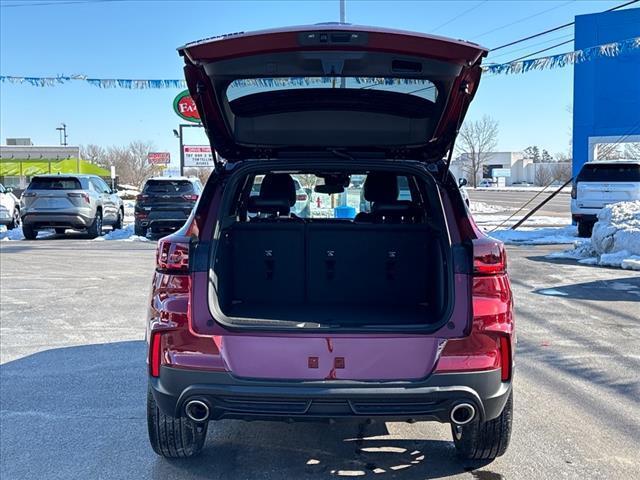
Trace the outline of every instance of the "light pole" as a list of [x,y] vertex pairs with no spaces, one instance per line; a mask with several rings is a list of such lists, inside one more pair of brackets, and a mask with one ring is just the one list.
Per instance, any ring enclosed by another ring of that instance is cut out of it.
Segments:
[[67,135],[66,124],[61,122],[61,126],[56,128],[57,131],[59,131],[60,139],[60,145],[65,146],[67,146]]
[[201,128],[203,124],[197,123],[199,124],[179,124],[178,129],[173,129],[173,133],[175,137],[179,139],[180,157],[180,176],[184,176],[184,152],[183,129],[189,127],[197,127]]

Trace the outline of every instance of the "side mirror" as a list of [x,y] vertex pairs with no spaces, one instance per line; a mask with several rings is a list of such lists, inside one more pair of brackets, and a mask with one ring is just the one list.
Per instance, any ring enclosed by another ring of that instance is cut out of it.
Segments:
[[11,187],[6,187],[5,190],[6,193],[11,193],[13,192],[13,188]]
[[469,183],[468,182],[466,178],[459,178],[458,181],[458,186],[461,187],[465,186]]

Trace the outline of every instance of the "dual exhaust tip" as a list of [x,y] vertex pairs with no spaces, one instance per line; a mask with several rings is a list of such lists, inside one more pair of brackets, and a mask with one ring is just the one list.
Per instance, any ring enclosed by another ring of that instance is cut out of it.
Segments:
[[185,408],[185,413],[188,418],[194,422],[199,423],[205,422],[209,420],[210,414],[210,409],[207,403],[200,400],[195,399],[187,402]]
[[476,409],[472,404],[468,403],[459,403],[453,407],[450,413],[450,419],[453,424],[457,426],[462,426],[467,424],[474,420],[476,413]]
[[[205,401],[194,399],[187,402],[185,408],[185,415],[191,420],[197,423],[202,423],[208,421],[211,413],[209,406]],[[476,409],[471,403],[459,403],[452,408],[450,414],[450,419],[453,424],[457,426],[462,426],[467,424],[474,420],[476,415]]]

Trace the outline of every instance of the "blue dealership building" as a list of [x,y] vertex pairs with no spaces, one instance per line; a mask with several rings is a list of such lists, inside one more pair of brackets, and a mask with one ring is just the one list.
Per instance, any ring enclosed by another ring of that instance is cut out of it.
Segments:
[[[577,174],[584,163],[598,159],[598,144],[640,142],[640,50],[635,50],[612,57],[599,57],[587,62],[575,64],[574,71],[573,132],[573,175]],[[614,42],[619,42],[640,36],[640,8],[576,16],[575,21],[575,49],[578,50]]]

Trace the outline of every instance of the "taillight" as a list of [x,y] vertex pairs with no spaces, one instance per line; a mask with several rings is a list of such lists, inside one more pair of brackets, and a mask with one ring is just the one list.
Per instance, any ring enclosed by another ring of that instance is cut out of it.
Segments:
[[466,338],[449,340],[442,351],[436,370],[438,372],[456,372],[490,370],[500,368],[502,381],[508,381],[512,374],[513,353],[511,346],[513,331],[512,294],[506,270],[506,254],[502,243],[488,237],[483,237],[473,241],[474,259],[474,269],[472,293],[473,315],[473,322],[470,335]]
[[136,201],[138,202],[146,200],[148,197],[148,195],[144,194],[138,194],[136,197]]
[[35,197],[36,195],[35,193],[31,192],[24,192],[23,194],[22,192],[22,197],[28,198],[29,197]]
[[306,201],[307,199],[307,195],[305,194],[298,194],[296,198],[298,202],[299,201]]
[[148,217],[148,213],[143,211],[135,211],[134,214],[135,217],[140,219],[144,219]]
[[83,199],[85,203],[89,204],[90,203],[90,199],[88,194],[83,192],[81,193],[67,193],[67,196],[71,198],[81,198]]
[[198,195],[196,194],[186,194],[182,196],[185,200],[192,201],[197,201],[198,199]]
[[172,241],[171,237],[168,237],[159,241],[157,249],[156,264],[158,271],[176,273],[188,273],[189,263],[189,243]]
[[494,275],[502,273],[506,273],[507,265],[506,254],[502,242],[493,239],[489,237],[485,237],[473,241],[474,269],[474,275]]
[[161,349],[162,331],[157,331],[150,334],[152,335],[150,343],[149,358],[149,371],[150,375],[154,377],[158,377],[160,372],[161,360],[161,356],[162,354]]
[[572,199],[576,199],[577,197],[577,183],[573,183],[572,185],[571,192],[571,197]]

